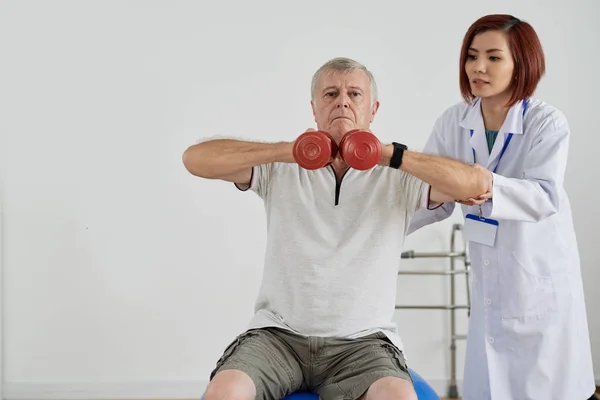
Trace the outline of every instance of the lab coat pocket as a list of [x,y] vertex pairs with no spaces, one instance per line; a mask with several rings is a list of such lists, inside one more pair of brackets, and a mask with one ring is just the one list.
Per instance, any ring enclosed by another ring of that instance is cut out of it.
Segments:
[[557,310],[556,294],[550,270],[543,265],[536,265],[521,254],[511,252],[509,262],[501,267],[499,273],[501,291],[502,295],[501,302],[502,319],[539,319]]

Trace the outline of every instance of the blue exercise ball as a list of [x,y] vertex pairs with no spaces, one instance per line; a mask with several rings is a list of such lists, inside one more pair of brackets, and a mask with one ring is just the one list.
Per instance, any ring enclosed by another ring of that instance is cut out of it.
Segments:
[[416,393],[419,400],[441,400],[437,394],[429,384],[417,373],[411,369],[408,370],[414,382],[414,388]]
[[319,395],[315,393],[303,392],[297,392],[289,395],[283,398],[285,399],[282,400],[319,400]]

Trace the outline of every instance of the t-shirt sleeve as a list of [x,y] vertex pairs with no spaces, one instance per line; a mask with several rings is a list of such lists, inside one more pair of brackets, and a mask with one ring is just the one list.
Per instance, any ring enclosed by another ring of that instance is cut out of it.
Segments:
[[250,182],[249,184],[243,184],[235,183],[235,185],[239,190],[244,191],[250,190],[254,192],[264,199],[268,190],[269,185],[275,168],[275,164],[270,163],[268,164],[264,164],[253,167]]
[[423,207],[427,207],[429,197],[430,187],[426,182],[401,170],[399,172],[399,187],[402,192],[401,194],[401,198],[405,205],[408,212],[412,213]]

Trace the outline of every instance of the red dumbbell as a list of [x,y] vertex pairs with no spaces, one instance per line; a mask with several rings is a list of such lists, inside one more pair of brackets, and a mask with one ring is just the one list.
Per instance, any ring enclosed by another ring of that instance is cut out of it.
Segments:
[[339,148],[340,154],[347,164],[351,167],[358,170],[367,170],[378,164],[381,158],[382,152],[382,144],[376,136],[369,132],[356,129],[348,132],[343,136],[339,144]]
[[338,147],[333,137],[328,132],[322,131],[310,131],[302,134],[295,140],[293,148],[293,155],[296,162],[304,169],[313,170],[321,168],[331,164],[338,151]]

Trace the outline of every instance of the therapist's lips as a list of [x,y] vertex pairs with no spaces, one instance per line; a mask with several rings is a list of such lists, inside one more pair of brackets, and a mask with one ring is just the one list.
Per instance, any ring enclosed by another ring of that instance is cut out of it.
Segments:
[[475,87],[479,88],[483,87],[488,84],[490,83],[482,79],[473,79],[472,82]]

